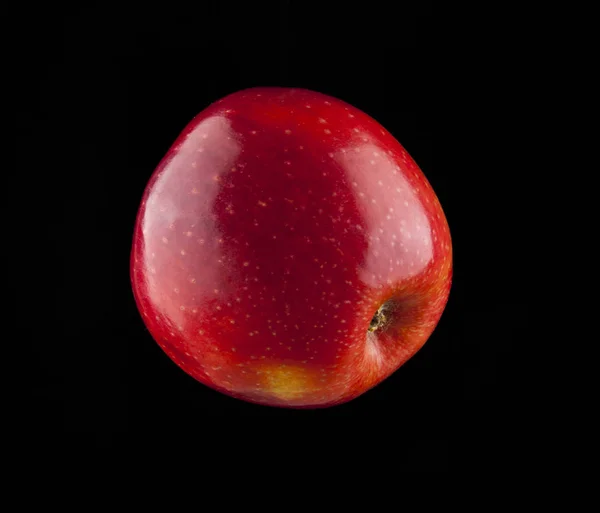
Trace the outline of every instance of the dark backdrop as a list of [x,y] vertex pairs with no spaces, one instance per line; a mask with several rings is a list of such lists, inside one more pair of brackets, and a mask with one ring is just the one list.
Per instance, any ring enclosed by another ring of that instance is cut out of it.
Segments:
[[[489,129],[501,109],[490,82],[503,79],[504,58],[496,52],[473,53],[477,38],[466,38],[433,12],[429,2],[395,2],[395,13],[385,3],[369,2],[360,8],[290,2],[244,2],[242,7],[222,2],[197,2],[194,8],[167,3],[160,8],[108,9],[106,5],[25,15],[31,45],[14,55],[21,77],[16,154],[27,165],[26,188],[36,207],[35,224],[24,230],[36,232],[35,272],[29,275],[38,311],[28,330],[29,369],[23,378],[25,431],[43,444],[74,452],[113,448],[124,454],[137,445],[178,453],[222,445],[241,447],[258,443],[279,455],[301,457],[300,447],[315,443],[339,455],[382,452],[405,470],[446,470],[462,466],[493,465],[517,439],[523,441],[521,418],[528,405],[523,392],[526,373],[519,361],[520,348],[529,333],[528,300],[520,290],[529,264],[526,233],[521,224],[527,175],[516,188],[501,167],[509,162],[510,135],[499,141]],[[390,130],[416,160],[435,189],[447,215],[454,243],[455,275],[449,303],[437,329],[423,349],[388,380],[352,402],[326,410],[296,411],[256,406],[226,397],[201,385],[177,368],[150,338],[135,307],[128,272],[132,227],[142,191],[155,166],[186,123],[210,103],[241,88],[270,85],[306,87],[343,99],[370,114]],[[476,33],[486,33],[486,19],[481,17]]]

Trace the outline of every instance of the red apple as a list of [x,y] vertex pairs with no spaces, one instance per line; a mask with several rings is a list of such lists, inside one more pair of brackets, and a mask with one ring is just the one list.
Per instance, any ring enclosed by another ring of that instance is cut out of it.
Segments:
[[149,331],[166,354],[188,374],[209,387],[239,399],[271,406],[302,408],[326,407],[352,400],[385,379],[416,353],[435,329],[447,302],[452,276],[452,248],[447,222],[437,197],[420,169],[399,142],[374,119],[343,101],[305,89],[255,88],[229,95],[205,109],[189,123],[157,167],[144,192],[135,227],[131,259],[131,279],[137,306]]

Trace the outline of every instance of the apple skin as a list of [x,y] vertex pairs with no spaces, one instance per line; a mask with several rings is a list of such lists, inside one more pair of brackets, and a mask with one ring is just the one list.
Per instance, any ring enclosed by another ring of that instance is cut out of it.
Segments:
[[135,223],[130,270],[135,300],[147,329],[166,354],[183,370],[201,383],[230,396],[262,405],[293,408],[322,408],[350,401],[384,380],[417,352],[433,332],[447,303],[452,277],[452,247],[447,221],[436,195],[416,163],[396,139],[370,116],[342,101],[310,90],[283,88],[253,88],[232,94],[207,107],[188,124],[160,163],[146,186]]

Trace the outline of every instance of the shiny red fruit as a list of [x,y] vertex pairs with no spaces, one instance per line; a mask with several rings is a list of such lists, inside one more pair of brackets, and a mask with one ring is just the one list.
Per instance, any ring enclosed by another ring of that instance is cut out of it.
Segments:
[[145,190],[136,222],[131,259],[131,278],[136,301],[147,328],[166,354],[184,371],[206,385],[234,397],[265,405],[300,408],[329,406],[352,400],[389,376],[420,349],[436,326],[447,302],[452,276],[452,250],[448,226],[438,199],[419,167],[396,139],[371,117],[340,100],[303,89],[255,88],[229,95],[208,107],[188,124],[156,169]]

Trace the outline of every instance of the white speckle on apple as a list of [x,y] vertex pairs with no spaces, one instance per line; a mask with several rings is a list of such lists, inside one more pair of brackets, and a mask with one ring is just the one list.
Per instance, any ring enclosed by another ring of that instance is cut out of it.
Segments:
[[287,129],[283,132],[287,135],[289,135],[293,132],[289,129]]
[[167,244],[168,243],[168,239],[166,237],[162,237],[162,239],[161,239],[164,244]]

